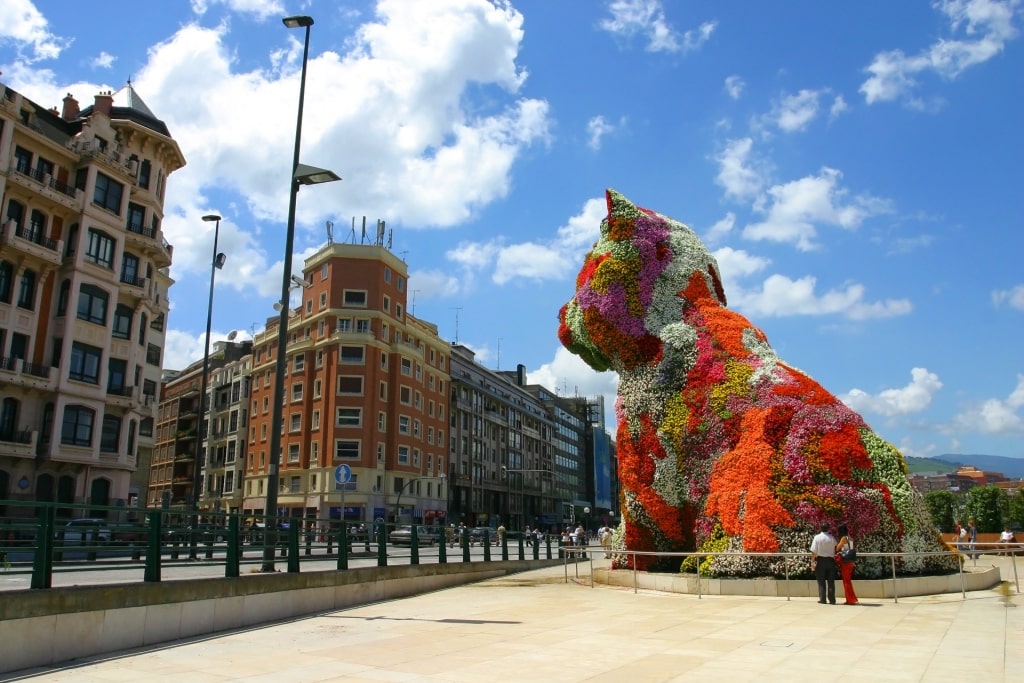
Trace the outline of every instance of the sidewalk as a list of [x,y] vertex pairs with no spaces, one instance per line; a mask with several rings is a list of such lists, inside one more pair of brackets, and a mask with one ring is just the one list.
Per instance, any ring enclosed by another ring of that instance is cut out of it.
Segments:
[[796,599],[692,596],[589,586],[589,579],[566,582],[561,566],[390,602],[374,604],[283,623],[88,660],[60,669],[25,671],[0,680],[99,682],[133,680],[201,683],[227,681],[280,683],[326,681],[553,681],[777,681],[832,680],[851,681],[1020,681],[1024,673],[1024,598],[1015,593],[1010,572],[1009,593],[999,590],[916,598],[862,601],[859,606],[819,605],[814,598]]

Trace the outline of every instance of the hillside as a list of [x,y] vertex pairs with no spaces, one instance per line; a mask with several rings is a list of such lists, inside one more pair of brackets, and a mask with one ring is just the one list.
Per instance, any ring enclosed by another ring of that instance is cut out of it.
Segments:
[[[912,458],[921,461],[938,461],[955,465],[973,466],[981,470],[1000,472],[1010,479],[1024,479],[1024,458],[1020,458],[975,454],[943,454],[930,458]],[[907,458],[909,468],[911,458]],[[955,466],[953,469],[943,471],[955,471]]]
[[942,474],[955,472],[957,468],[956,464],[932,458],[909,456],[905,456],[905,460],[910,474],[926,474],[933,473]]

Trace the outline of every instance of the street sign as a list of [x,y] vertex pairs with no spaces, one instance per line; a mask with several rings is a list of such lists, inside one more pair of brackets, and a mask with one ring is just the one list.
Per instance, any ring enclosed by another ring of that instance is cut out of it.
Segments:
[[351,480],[352,473],[350,465],[345,464],[339,464],[335,470],[335,480],[337,484],[343,486]]

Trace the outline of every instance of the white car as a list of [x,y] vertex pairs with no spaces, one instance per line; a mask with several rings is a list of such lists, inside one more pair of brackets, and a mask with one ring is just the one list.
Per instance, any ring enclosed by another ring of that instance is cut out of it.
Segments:
[[112,533],[107,521],[99,518],[82,518],[69,521],[62,531],[56,531],[58,540],[63,539],[63,544],[68,545],[105,544],[111,541]]

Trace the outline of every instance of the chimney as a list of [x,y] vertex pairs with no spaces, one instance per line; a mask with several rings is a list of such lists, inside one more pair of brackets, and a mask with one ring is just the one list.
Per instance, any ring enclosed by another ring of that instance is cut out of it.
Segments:
[[112,91],[100,92],[95,96],[94,107],[94,112],[100,112],[110,118],[113,100]]
[[68,93],[63,100],[63,105],[62,118],[66,121],[71,121],[75,120],[79,117],[80,109],[78,101],[69,93]]

